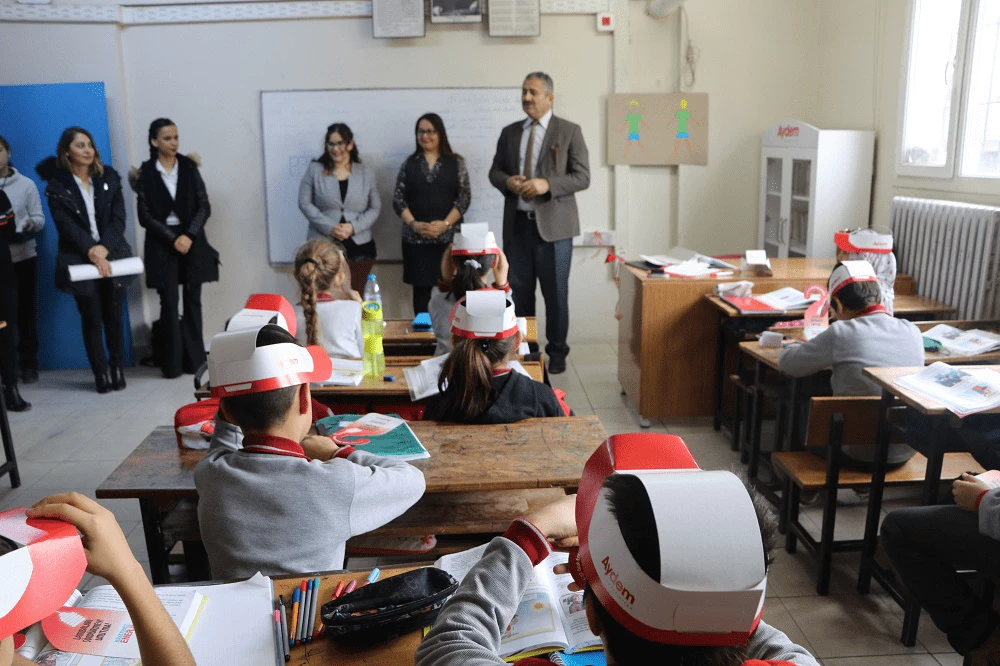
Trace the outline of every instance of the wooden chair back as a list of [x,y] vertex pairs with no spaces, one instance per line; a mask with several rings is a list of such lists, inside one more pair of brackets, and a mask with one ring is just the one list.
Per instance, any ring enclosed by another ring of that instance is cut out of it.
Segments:
[[843,414],[843,442],[851,444],[875,444],[877,440],[881,396],[852,396],[850,397],[812,397],[810,406],[805,443],[806,447],[825,447],[830,445],[830,425],[833,414]]

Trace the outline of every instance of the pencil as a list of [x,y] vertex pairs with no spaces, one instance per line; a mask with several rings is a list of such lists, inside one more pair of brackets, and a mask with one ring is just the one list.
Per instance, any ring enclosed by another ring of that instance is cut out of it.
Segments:
[[371,571],[366,580],[361,583],[360,587],[363,587],[371,583],[378,581],[380,576],[380,569],[376,567],[371,570]]
[[340,580],[332,596],[332,600],[335,600],[342,595],[346,584],[346,580]]
[[315,577],[313,581],[313,587],[314,591],[312,596],[311,607],[309,618],[309,626],[308,639],[311,643],[315,638],[316,626],[316,618],[317,602],[320,585],[320,577]]
[[296,644],[296,630],[299,614],[301,597],[299,588],[297,588],[293,591],[292,598],[292,614],[291,623],[289,627],[289,640],[290,646],[294,647]]
[[344,595],[349,594],[355,590],[357,583],[355,580],[351,580],[348,584],[344,591]]
[[283,649],[285,661],[290,661],[290,645],[288,639],[288,630],[286,606],[282,595],[279,595],[279,605],[281,616],[281,630],[283,638]]

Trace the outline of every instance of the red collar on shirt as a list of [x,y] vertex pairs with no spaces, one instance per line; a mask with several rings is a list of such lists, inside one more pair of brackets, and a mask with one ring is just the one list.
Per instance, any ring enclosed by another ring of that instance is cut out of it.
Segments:
[[248,433],[244,438],[242,450],[251,453],[256,453],[278,455],[293,457],[309,460],[300,444],[292,440],[272,435]]
[[856,316],[860,317],[878,313],[883,313],[887,314],[887,309],[883,305],[879,304],[875,304],[867,307],[861,310]]
[[507,374],[511,372],[511,368],[501,368],[497,369],[493,369],[491,374],[495,377],[500,376]]
[[322,293],[317,293],[316,298],[316,302],[331,302],[337,300],[329,294],[324,292],[320,292]]

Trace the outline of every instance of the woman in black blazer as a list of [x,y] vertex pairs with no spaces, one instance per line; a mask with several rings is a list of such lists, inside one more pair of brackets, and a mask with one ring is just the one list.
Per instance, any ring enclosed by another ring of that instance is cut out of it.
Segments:
[[[124,236],[126,219],[120,175],[113,169],[103,164],[91,134],[81,127],[70,127],[64,131],[57,145],[56,156],[44,159],[36,168],[41,178],[47,181],[46,194],[51,215],[59,236],[55,280],[57,288],[73,295],[81,316],[83,333],[88,359],[94,374],[98,393],[124,389],[126,385],[124,374],[124,337],[122,311],[125,278],[100,279],[70,282],[69,265],[94,264],[103,278],[111,278],[110,261],[134,256]],[[108,357],[103,349],[106,340]]]
[[[163,340],[156,343],[162,352],[161,367],[164,377],[173,378],[184,372],[193,373],[206,361],[202,328],[201,283],[218,281],[219,255],[205,237],[204,226],[211,213],[207,192],[195,160],[178,152],[178,133],[176,125],[170,119],[160,118],[151,123],[148,134],[151,158],[129,177],[136,193],[139,223],[147,230],[144,248],[147,286],[158,291],[161,306],[160,323]],[[178,286],[183,292],[183,319],[179,319],[178,302]]]

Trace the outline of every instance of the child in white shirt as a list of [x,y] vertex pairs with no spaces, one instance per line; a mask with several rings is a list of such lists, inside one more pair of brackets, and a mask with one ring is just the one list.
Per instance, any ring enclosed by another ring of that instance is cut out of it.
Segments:
[[303,343],[319,345],[333,358],[361,358],[363,354],[363,337],[361,325],[361,299],[357,292],[350,290],[346,257],[342,249],[328,239],[314,239],[303,244],[297,251],[294,264],[294,273],[299,288],[301,305],[295,309],[299,322],[297,338]]

